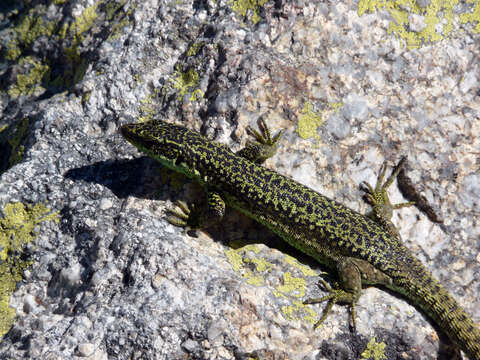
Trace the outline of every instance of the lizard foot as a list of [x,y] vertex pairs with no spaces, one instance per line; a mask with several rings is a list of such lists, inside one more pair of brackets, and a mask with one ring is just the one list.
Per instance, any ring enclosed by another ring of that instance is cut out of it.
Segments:
[[302,303],[305,304],[314,304],[323,302],[328,301],[326,307],[325,307],[319,320],[315,323],[314,328],[318,328],[324,321],[328,316],[333,306],[337,303],[341,303],[349,305],[350,307],[351,318],[352,320],[351,326],[354,331],[356,331],[356,321],[355,304],[358,297],[351,293],[341,289],[337,285],[333,289],[325,280],[321,279],[319,281],[322,286],[329,294],[323,297],[319,298],[308,299]]
[[280,130],[276,135],[272,137],[270,131],[263,118],[260,118],[258,122],[260,131],[258,131],[249,126],[246,129],[247,134],[253,138],[253,140],[247,140],[247,145],[236,154],[254,162],[260,164],[275,154],[279,142],[284,130]]
[[386,228],[390,232],[397,237],[399,236],[391,221],[393,210],[413,205],[415,202],[405,202],[397,204],[391,204],[388,195],[387,190],[399,173],[406,162],[406,158],[404,156],[394,169],[389,177],[384,181],[387,166],[386,162],[382,163],[375,188],[366,182],[362,182],[361,188],[365,193],[365,201],[372,206],[373,210],[368,216]]
[[184,201],[177,200],[175,203],[175,207],[168,209],[167,211],[169,215],[166,219],[170,224],[181,227],[186,227],[190,225],[191,221],[193,205],[191,206],[187,205]]
[[366,193],[365,197],[367,202],[374,207],[385,206],[389,207],[392,209],[398,209],[404,207],[410,206],[414,204],[414,202],[406,202],[393,205],[390,202],[388,195],[387,190],[393,182],[398,175],[407,160],[404,156],[392,172],[392,173],[384,183],[384,180],[387,167],[387,163],[385,161],[381,166],[379,174],[377,178],[377,182],[375,188],[366,182],[362,182],[362,188]]

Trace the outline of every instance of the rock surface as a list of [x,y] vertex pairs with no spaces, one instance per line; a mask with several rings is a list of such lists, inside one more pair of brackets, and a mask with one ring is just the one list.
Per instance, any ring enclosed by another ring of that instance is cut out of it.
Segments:
[[[349,331],[346,308],[337,305],[320,330],[312,327],[324,306],[304,306],[301,301],[324,294],[315,284],[323,269],[254,223],[231,210],[223,224],[205,232],[187,233],[166,223],[163,212],[175,199],[197,200],[201,189],[139,153],[118,135],[119,125],[156,118],[188,126],[237,150],[246,142],[245,128],[263,116],[274,131],[286,129],[277,155],[265,164],[363,213],[368,211],[357,185],[364,180],[373,183],[380,165],[386,159],[392,166],[402,155],[408,156],[410,180],[444,221],[436,225],[414,206],[397,211],[393,217],[405,242],[464,307],[476,322],[480,321],[480,186],[480,64],[478,2],[460,2],[454,6],[437,0],[423,1],[411,8],[400,4],[388,9],[375,1],[339,2],[215,0],[201,1],[34,1],[8,1],[1,5],[0,122],[0,299],[3,337],[0,347],[0,357],[41,359],[358,359],[437,359],[439,336],[423,315],[401,298],[375,288],[365,289],[357,308],[358,333]],[[394,202],[404,201],[395,185],[389,190]]]

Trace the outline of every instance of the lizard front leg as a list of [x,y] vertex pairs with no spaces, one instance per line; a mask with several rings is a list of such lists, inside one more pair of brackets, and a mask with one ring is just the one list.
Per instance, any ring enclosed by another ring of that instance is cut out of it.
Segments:
[[247,134],[254,138],[254,140],[248,140],[245,147],[237,152],[238,155],[257,164],[261,164],[274,155],[277,149],[278,143],[284,131],[280,130],[273,138],[263,118],[260,118],[258,122],[260,132],[248,126],[246,130]]
[[187,227],[191,229],[198,229],[207,228],[221,221],[225,213],[225,202],[218,193],[207,190],[207,202],[205,206],[188,205],[182,201],[177,201],[176,204],[177,208],[169,209],[167,213],[171,214],[167,217],[167,221],[174,225],[182,227]]

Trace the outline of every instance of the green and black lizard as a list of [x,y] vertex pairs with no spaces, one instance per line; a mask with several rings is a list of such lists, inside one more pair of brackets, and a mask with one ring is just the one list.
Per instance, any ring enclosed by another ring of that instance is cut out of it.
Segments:
[[473,360],[480,360],[480,331],[463,309],[402,242],[399,234],[391,221],[392,210],[409,204],[391,205],[386,191],[401,167],[401,163],[388,179],[383,183],[387,166],[383,165],[375,189],[366,184],[367,200],[373,207],[372,215],[365,216],[289,178],[259,165],[275,153],[282,132],[272,138],[264,122],[260,122],[261,133],[247,127],[247,132],[255,138],[243,149],[235,154],[224,145],[209,140],[197,133],[180,126],[155,120],[137,124],[128,124],[121,127],[122,136],[140,150],[168,167],[196,180],[206,189],[208,206],[201,211],[197,208],[192,211],[183,203],[179,203],[179,210],[172,211],[168,220],[173,224],[195,228],[207,227],[223,218],[226,204],[266,226],[294,247],[307,254],[337,273],[340,280],[340,288],[333,288],[323,282],[329,293],[325,298],[308,300],[304,303],[329,301],[316,327],[327,317],[329,311],[335,303],[347,303],[350,307],[354,327],[355,323],[355,305],[361,293],[362,285],[377,285],[384,286],[404,296],[425,312],[449,338]]

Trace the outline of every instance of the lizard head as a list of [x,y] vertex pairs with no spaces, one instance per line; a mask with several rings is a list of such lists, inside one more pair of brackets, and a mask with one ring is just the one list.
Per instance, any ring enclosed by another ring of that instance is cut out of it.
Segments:
[[191,153],[195,146],[201,139],[199,134],[180,126],[157,120],[147,121],[149,122],[127,124],[120,127],[120,132],[125,139],[144,153],[172,169],[176,171],[181,172],[191,178],[195,178],[199,176],[198,171],[195,169],[194,158]]

